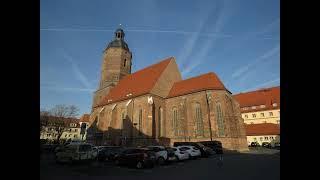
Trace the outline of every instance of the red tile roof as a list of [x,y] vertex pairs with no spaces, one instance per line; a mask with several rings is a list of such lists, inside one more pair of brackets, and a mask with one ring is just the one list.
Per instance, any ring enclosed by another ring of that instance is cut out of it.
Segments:
[[261,124],[247,124],[245,125],[246,129],[246,135],[249,136],[266,135],[280,135],[280,126],[278,124],[268,123],[263,123]]
[[[241,112],[250,112],[266,110],[275,109],[279,109],[280,107],[280,86],[276,87],[275,87],[248,92],[234,95],[234,97],[239,103],[241,108],[247,107],[250,109],[246,110],[241,109]],[[272,103],[277,103],[277,107],[273,107]],[[260,108],[259,106],[261,105],[265,105],[265,108]],[[250,108],[253,106],[258,106],[254,109]]]
[[80,118],[80,122],[89,122],[90,115],[88,114],[83,114]]
[[205,74],[177,82],[174,84],[169,93],[168,98],[187,94],[204,90],[210,90],[208,89],[215,90],[226,90],[226,89],[223,84],[215,73],[211,72],[206,74]]
[[61,121],[63,122],[65,127],[70,127],[71,122],[72,123],[77,124],[77,127],[81,127],[79,125],[79,119],[75,118],[68,118],[58,117],[52,116],[48,116],[49,119],[48,120],[49,123],[61,122]]
[[[119,82],[115,87],[111,89],[109,93],[96,107],[97,107],[112,103],[128,99],[149,93],[152,89],[156,83],[158,79],[167,66],[174,58],[170,57],[158,63],[145,68],[134,73],[126,76],[122,79]],[[132,95],[127,97],[128,94],[132,94]],[[108,100],[113,100],[109,102],[108,101]]]

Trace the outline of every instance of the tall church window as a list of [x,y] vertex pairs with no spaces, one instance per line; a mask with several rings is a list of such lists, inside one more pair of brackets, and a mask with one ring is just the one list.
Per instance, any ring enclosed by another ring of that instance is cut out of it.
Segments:
[[126,115],[124,109],[121,114],[121,135],[124,136],[124,132],[125,133],[124,131],[125,125],[126,121],[125,123],[126,119]]
[[202,115],[200,103],[196,103],[195,106],[195,114],[196,130],[196,135],[199,136],[203,136],[204,134],[203,120]]
[[[121,114],[121,119],[124,123],[125,118],[125,114],[124,110]],[[123,127],[123,122],[122,124],[122,129]]]
[[163,114],[163,110],[160,106],[159,110],[158,115],[159,113],[159,129],[158,130],[160,131],[158,132],[160,137],[164,136],[164,129]]
[[178,112],[177,108],[174,107],[172,111],[172,126],[174,133],[175,136],[179,135],[178,134]]
[[218,132],[219,136],[224,136],[225,132],[224,131],[224,121],[221,109],[221,106],[219,102],[216,106],[217,116]]
[[142,109],[140,109],[139,112],[139,126],[138,124],[139,135],[143,134],[142,133],[141,130],[142,132]]
[[126,66],[127,60],[125,58],[124,62],[124,66],[123,64],[124,68]]

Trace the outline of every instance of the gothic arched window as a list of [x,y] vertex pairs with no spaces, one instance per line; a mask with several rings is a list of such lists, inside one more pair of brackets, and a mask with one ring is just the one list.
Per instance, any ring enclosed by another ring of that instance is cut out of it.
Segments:
[[160,107],[158,112],[159,116],[159,130],[158,128],[159,132],[158,132],[160,137],[164,136],[164,128],[163,115],[163,111],[162,107]]
[[172,128],[174,132],[174,135],[177,136],[178,134],[178,111],[176,107],[174,107],[172,111]]
[[222,113],[221,108],[221,107],[220,103],[217,103],[216,108],[217,117],[218,131],[219,136],[224,136],[225,132],[224,131],[224,122]]
[[126,66],[127,60],[125,58],[124,63],[124,68]]
[[196,103],[195,106],[195,115],[196,131],[196,135],[198,136],[202,136],[204,135],[204,131],[203,122],[202,113],[200,103]]

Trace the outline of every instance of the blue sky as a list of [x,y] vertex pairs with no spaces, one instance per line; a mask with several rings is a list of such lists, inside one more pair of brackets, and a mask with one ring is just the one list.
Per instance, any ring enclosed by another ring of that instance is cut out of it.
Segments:
[[209,72],[215,72],[220,78],[228,89],[234,94],[265,87],[276,86],[280,84],[280,6],[278,0],[182,0],[64,0],[40,0],[40,7],[40,92],[41,108],[49,109],[57,104],[74,104],[80,108],[80,113],[90,113],[93,93],[97,87],[100,75],[100,68],[102,61],[102,51],[113,38],[115,29],[121,24],[126,34],[125,39],[133,55],[133,72],[152,64],[170,56],[174,56],[184,79]]

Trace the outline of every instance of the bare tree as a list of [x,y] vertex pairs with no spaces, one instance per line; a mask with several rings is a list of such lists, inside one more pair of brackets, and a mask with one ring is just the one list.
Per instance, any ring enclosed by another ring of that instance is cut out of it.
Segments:
[[54,128],[57,134],[57,140],[59,141],[63,132],[65,131],[68,126],[66,124],[66,119],[69,118],[74,118],[78,115],[79,111],[79,108],[73,105],[67,105],[62,104],[54,106],[51,110],[47,111],[40,111],[40,126],[50,126]]
[[43,131],[43,127],[47,126],[49,122],[49,118],[50,114],[49,112],[43,109],[41,110],[40,111],[40,136],[41,134],[42,129]]

